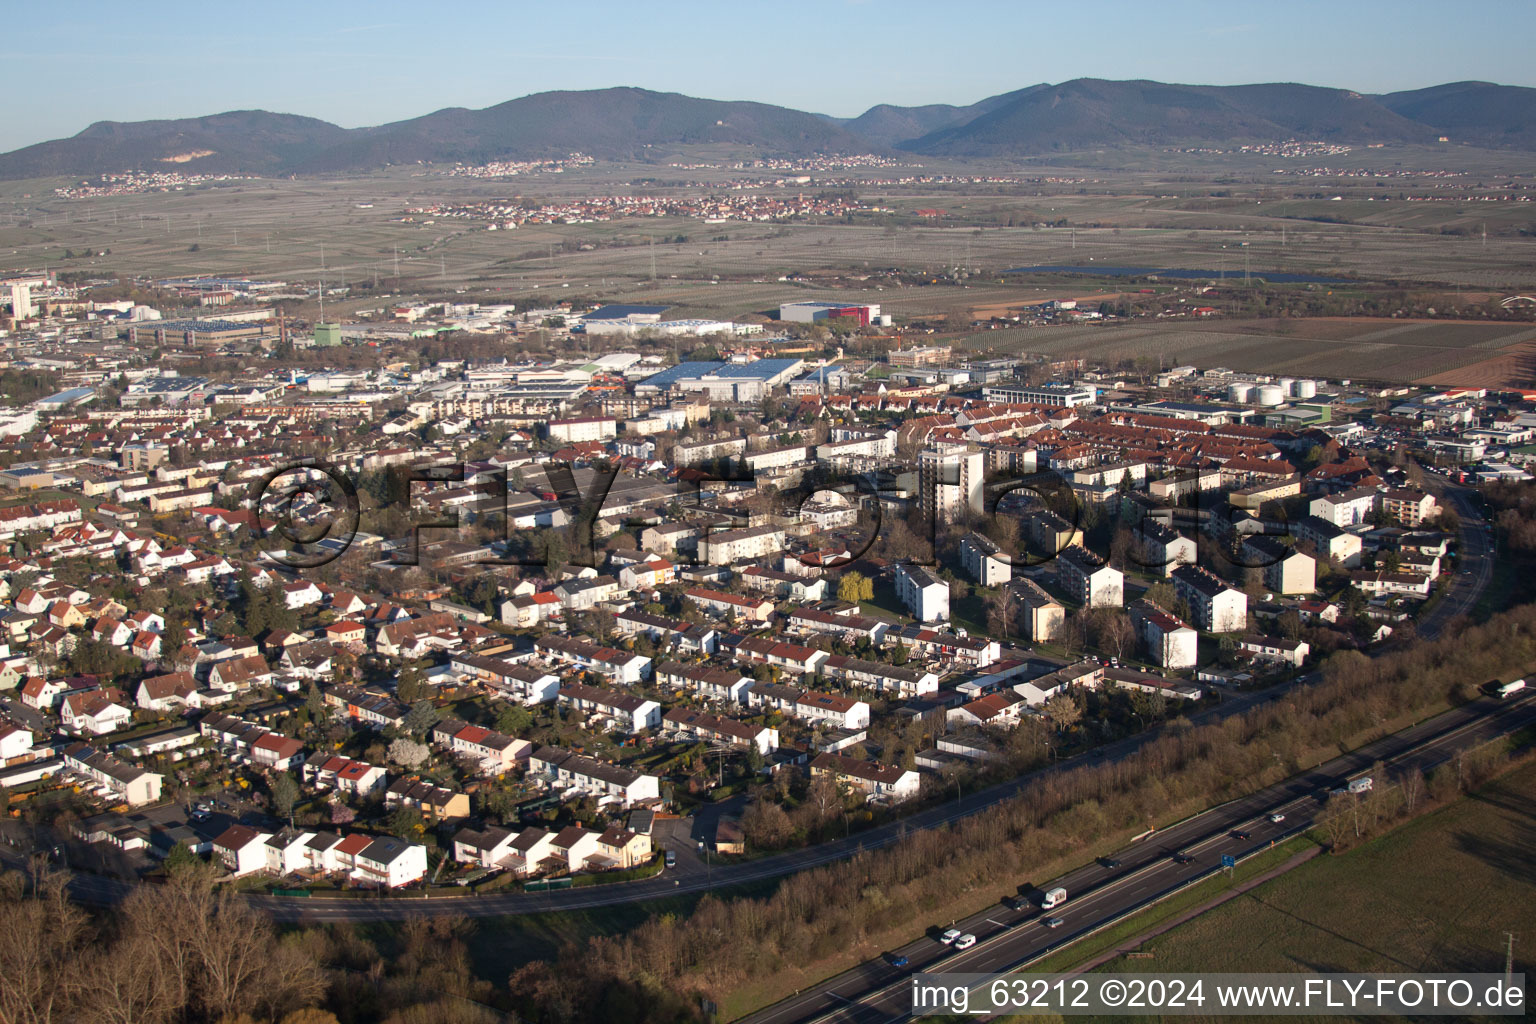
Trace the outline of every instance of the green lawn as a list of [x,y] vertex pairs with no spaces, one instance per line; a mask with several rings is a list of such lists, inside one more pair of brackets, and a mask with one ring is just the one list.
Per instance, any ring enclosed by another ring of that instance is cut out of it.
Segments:
[[1515,971],[1536,971],[1536,875],[1531,871],[1536,840],[1536,765],[1527,765],[1461,800],[1345,854],[1320,857],[1146,944],[1153,957],[1111,961],[1106,970],[1270,972],[1309,971],[1503,971],[1506,931],[1517,934]]

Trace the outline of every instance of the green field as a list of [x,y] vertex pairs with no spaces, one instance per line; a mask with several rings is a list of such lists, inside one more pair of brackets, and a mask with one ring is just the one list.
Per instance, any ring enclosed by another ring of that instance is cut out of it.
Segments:
[[1536,877],[1532,871],[1536,837],[1536,764],[1529,764],[1465,798],[1343,855],[1320,857],[1144,945],[1152,957],[1111,961],[1105,971],[1158,971],[1291,972],[1295,971],[1416,972],[1428,971],[1501,972],[1505,966],[1505,932],[1516,933],[1515,971],[1536,972]]

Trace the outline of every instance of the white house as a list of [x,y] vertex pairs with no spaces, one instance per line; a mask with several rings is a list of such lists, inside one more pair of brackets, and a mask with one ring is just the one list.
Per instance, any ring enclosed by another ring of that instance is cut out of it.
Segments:
[[902,563],[897,565],[895,575],[895,587],[898,598],[914,618],[921,622],[949,621],[950,617],[950,593],[948,583],[924,567]]

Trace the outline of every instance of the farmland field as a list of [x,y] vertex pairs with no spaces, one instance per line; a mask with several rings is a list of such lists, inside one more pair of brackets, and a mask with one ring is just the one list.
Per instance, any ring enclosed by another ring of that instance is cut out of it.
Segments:
[[[673,216],[525,226],[488,232],[485,222],[426,214],[403,220],[407,208],[520,197],[538,202],[606,195],[699,195],[740,172],[615,163],[568,173],[492,181],[403,168],[350,179],[249,179],[164,193],[67,200],[53,195],[58,180],[0,183],[0,271],[23,267],[164,277],[196,273],[254,275],[305,284],[352,285],[355,291],[334,306],[337,316],[376,304],[383,291],[551,305],[550,294],[675,303],[680,315],[733,316],[770,309],[781,301],[832,292],[881,303],[899,317],[966,319],[1006,312],[1028,301],[1115,293],[1125,283],[1058,274],[1003,274],[1006,269],[1050,264],[1211,268],[1224,278],[1274,271],[1476,289],[1482,300],[1536,288],[1536,240],[1527,204],[1492,204],[1425,186],[1413,203],[1391,201],[1419,186],[1394,182],[1387,192],[1367,179],[1302,184],[1277,177],[1260,161],[1228,160],[1201,179],[1197,159],[1162,154],[1133,166],[1095,169],[1030,161],[995,167],[915,166],[891,174],[969,171],[1008,175],[1006,184],[894,184],[876,172],[827,185],[767,185],[765,194],[848,192],[869,208],[849,220],[709,222]],[[1357,360],[1299,334],[1289,355],[1304,366],[1337,353],[1340,372],[1380,376],[1364,348]],[[1398,372],[1423,376],[1469,364],[1456,339]],[[1262,339],[1238,347],[1228,364],[1264,362]],[[890,268],[934,283],[900,288],[881,284]],[[1447,155],[1406,151],[1392,155],[1427,166]],[[1224,340],[1189,338],[1178,347],[1220,350]],[[939,218],[917,218],[919,208],[944,211]],[[815,284],[779,280],[787,276],[810,277]],[[1497,159],[1469,152],[1457,159]],[[1324,187],[1340,199],[1316,198]]]
[[[1075,356],[1113,362],[1145,356],[1160,357],[1166,367],[1184,363],[1237,370],[1329,378],[1362,378],[1410,382],[1432,377],[1435,384],[1472,384],[1488,375],[1480,366],[1491,359],[1506,360],[1536,341],[1536,327],[1527,324],[1443,321],[1395,321],[1318,318],[1310,320],[1172,323],[1143,326],[1078,326],[987,331],[970,335],[964,342],[969,348]],[[1518,362],[1507,375],[1518,377]]]
[[1213,950],[1219,950],[1223,972],[1348,971],[1503,971],[1506,930],[1516,933],[1515,972],[1536,970],[1536,956],[1526,938],[1536,932],[1536,880],[1530,873],[1530,854],[1536,831],[1536,765],[1528,765],[1462,799],[1344,855],[1318,858],[1146,944],[1152,958],[1112,961],[1108,970],[1202,971],[1211,969]]

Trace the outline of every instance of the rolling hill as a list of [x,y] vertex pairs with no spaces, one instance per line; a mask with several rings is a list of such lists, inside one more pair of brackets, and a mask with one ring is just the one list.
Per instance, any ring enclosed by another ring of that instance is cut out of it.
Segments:
[[653,151],[708,144],[749,145],[770,156],[902,151],[938,157],[1001,159],[1090,148],[1185,144],[1213,145],[1298,139],[1345,143],[1425,143],[1442,136],[1476,145],[1536,151],[1536,90],[1469,81],[1379,96],[1298,84],[1214,86],[1080,79],[1055,85],[1042,83],[967,105],[875,106],[855,118],[839,119],[756,102],[711,100],[633,88],[539,93],[482,109],[451,108],[376,127],[345,129],[317,119],[257,110],[175,120],[96,123],[74,136],[0,154],[0,178],[85,177],[131,170],[180,169],[197,173],[305,174],[363,172],[390,165],[556,157],[578,151],[603,159],[646,159]]
[[1424,89],[1387,94],[1376,98],[1382,105],[1400,115],[1430,127],[1453,141],[1498,148],[1536,149],[1536,89],[1506,86],[1474,81],[1447,84]]
[[916,153],[961,157],[1009,157],[1088,148],[1138,145],[1203,144],[1281,140],[1294,137],[1335,142],[1431,142],[1435,131],[1386,108],[1372,98],[1342,90],[1290,84],[1221,87],[1174,85],[1145,81],[1122,82],[1084,79],[1056,85],[1036,86],[1014,95],[1013,99],[968,122],[943,128],[901,146]]

